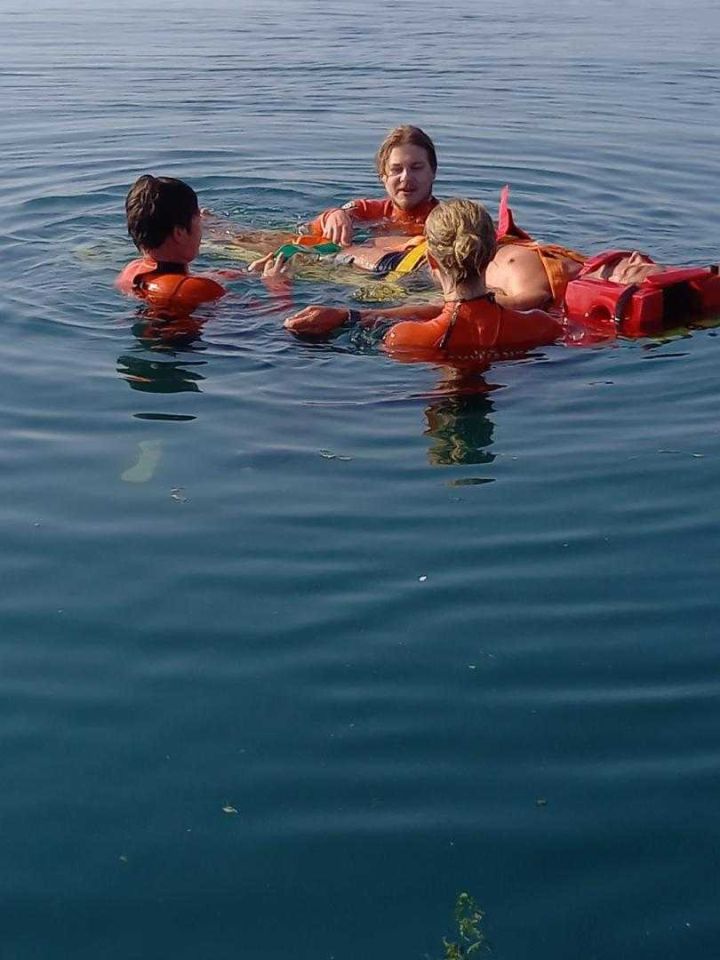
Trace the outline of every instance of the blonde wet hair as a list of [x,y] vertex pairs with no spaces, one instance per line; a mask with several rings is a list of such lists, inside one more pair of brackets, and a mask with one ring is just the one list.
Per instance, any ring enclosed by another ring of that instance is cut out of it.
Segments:
[[464,283],[481,277],[496,253],[496,236],[494,224],[485,207],[478,203],[465,199],[450,199],[439,204],[429,214],[425,227],[429,253],[450,276],[455,283]]

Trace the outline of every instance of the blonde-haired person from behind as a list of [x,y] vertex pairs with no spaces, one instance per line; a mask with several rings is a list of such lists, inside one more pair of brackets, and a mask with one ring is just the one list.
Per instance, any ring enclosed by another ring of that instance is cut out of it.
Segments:
[[429,251],[443,291],[449,285],[470,285],[474,288],[480,286],[482,296],[487,293],[484,279],[486,270],[496,251],[496,233],[494,224],[485,207],[478,203],[465,199],[452,199],[440,204],[430,215],[426,223],[426,234]]
[[316,335],[327,333],[348,321],[371,325],[380,320],[404,318],[392,325],[383,339],[385,347],[400,359],[439,359],[469,357],[491,350],[521,350],[553,342],[563,332],[559,321],[542,310],[520,311],[500,306],[486,285],[485,274],[496,250],[495,229],[487,210],[481,205],[467,199],[451,199],[436,206],[426,220],[428,259],[435,281],[442,291],[444,305],[418,305],[395,308],[357,311],[320,307],[309,307],[284,321],[286,328],[297,334]]

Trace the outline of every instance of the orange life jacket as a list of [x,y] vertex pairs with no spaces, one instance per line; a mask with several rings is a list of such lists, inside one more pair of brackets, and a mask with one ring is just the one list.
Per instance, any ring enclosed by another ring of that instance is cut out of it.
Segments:
[[146,257],[130,262],[115,281],[118,288],[127,293],[132,293],[149,302],[155,307],[175,313],[189,313],[202,304],[214,301],[222,297],[226,292],[225,288],[219,283],[211,278],[182,272],[182,265],[176,264],[169,265],[159,264]]
[[429,320],[397,322],[385,335],[384,344],[391,354],[405,355],[405,359],[444,360],[451,358],[469,357],[488,351],[521,350],[553,342],[563,332],[559,320],[540,310],[518,311],[502,307],[493,301],[491,294],[469,300],[446,303],[439,315]]

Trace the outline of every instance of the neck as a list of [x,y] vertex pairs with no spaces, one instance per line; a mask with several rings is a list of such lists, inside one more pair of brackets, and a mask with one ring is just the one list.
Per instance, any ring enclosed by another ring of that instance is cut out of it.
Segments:
[[488,292],[484,276],[468,282],[456,283],[448,281],[447,285],[443,283],[443,293],[445,302],[461,302],[467,300],[472,300],[486,295]]
[[183,274],[188,273],[188,264],[182,261],[177,261],[159,260],[154,257],[158,273],[163,273]]
[[159,246],[151,249],[143,249],[144,255],[159,264],[181,264],[184,268],[183,272],[187,272],[189,264],[186,252],[174,239],[169,238]]

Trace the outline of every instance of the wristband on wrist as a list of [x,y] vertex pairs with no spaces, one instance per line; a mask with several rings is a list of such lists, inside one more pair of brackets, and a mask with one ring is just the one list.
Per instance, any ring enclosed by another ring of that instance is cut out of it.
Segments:
[[362,318],[359,310],[349,308],[347,311],[346,323],[351,324],[359,324]]

